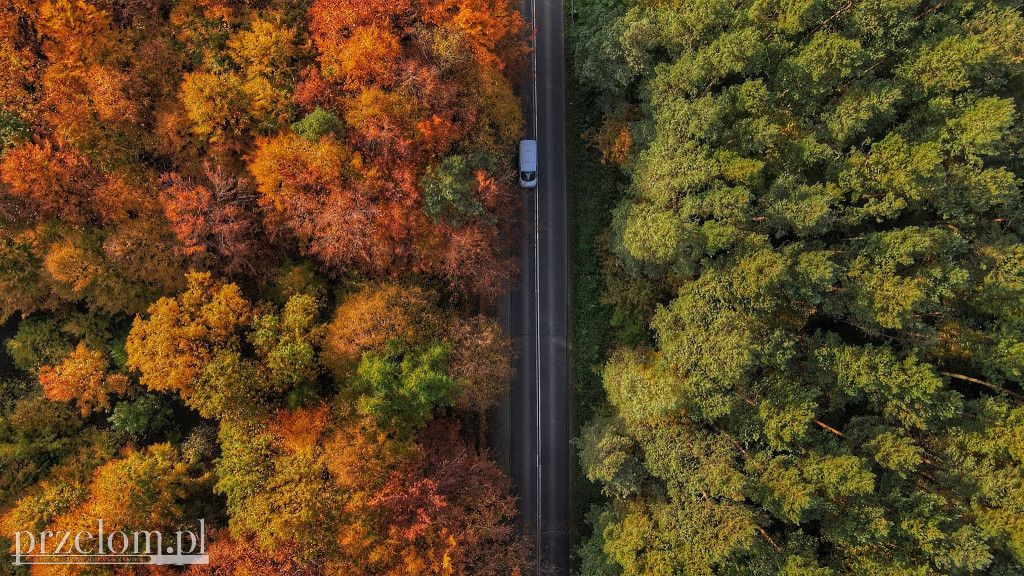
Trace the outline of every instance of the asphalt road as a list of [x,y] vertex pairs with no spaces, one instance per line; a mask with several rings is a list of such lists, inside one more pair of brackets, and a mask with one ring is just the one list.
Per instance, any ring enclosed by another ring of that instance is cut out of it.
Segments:
[[533,69],[523,83],[523,108],[527,137],[538,140],[538,188],[523,191],[526,219],[519,248],[522,269],[515,291],[505,300],[501,316],[505,326],[519,343],[518,374],[505,405],[501,407],[494,432],[499,436],[499,460],[504,463],[517,485],[523,526],[536,540],[545,568],[561,576],[569,575],[569,512],[570,508],[568,328],[568,209],[566,188],[564,19],[563,0],[523,0],[522,14],[535,28]]

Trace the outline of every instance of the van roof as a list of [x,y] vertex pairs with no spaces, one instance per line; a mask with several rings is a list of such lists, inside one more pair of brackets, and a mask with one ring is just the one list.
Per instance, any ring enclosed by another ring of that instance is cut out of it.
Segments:
[[520,142],[519,153],[519,160],[520,170],[525,171],[535,171],[537,168],[537,142],[534,140],[523,140]]

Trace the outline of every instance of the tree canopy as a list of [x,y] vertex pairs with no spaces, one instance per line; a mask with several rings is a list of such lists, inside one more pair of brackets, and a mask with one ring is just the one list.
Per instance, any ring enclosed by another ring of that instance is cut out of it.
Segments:
[[[0,0],[0,339],[0,548],[16,530],[84,530],[103,517],[109,529],[178,531],[206,519],[214,565],[187,570],[191,574],[510,575],[532,565],[529,542],[518,532],[511,482],[488,458],[484,416],[511,382],[512,341],[489,315],[517,272],[509,252],[519,216],[511,158],[523,125],[515,87],[526,63],[526,23],[507,0],[273,0],[251,3],[222,0]],[[183,568],[61,566],[33,567],[32,574],[181,574]]]
[[578,549],[584,574],[1014,574],[1024,567],[1024,552],[1013,527],[1022,523],[1018,441],[1022,376],[1020,309],[1024,293],[1016,275],[1021,263],[1021,131],[1017,120],[1024,87],[1024,21],[1017,6],[1007,2],[829,1],[748,3],[632,0],[582,3],[573,36],[575,72],[584,90],[605,109],[605,121],[588,134],[605,159],[622,167],[624,192],[604,239],[606,287],[622,345],[602,370],[608,409],[584,427],[578,440],[583,471],[606,495],[590,514],[591,533]]

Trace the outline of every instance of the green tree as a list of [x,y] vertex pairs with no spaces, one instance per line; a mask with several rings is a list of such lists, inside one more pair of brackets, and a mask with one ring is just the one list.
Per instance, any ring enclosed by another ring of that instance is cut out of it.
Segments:
[[0,154],[12,147],[24,141],[28,140],[31,133],[31,125],[15,113],[4,109],[0,109]]
[[455,398],[462,390],[462,385],[444,373],[451,347],[447,343],[433,342],[418,350],[406,350],[397,340],[392,340],[381,354],[370,352],[364,354],[356,375],[349,384],[358,396],[357,405],[360,412],[375,419],[382,428],[395,431],[403,436],[425,425],[432,417],[434,409],[448,407],[455,403]]
[[6,341],[6,348],[17,368],[26,372],[35,372],[45,365],[55,365],[72,351],[73,343],[67,334],[62,333],[56,321],[48,320],[27,319],[18,325],[18,330],[14,337]]
[[167,401],[158,394],[143,394],[132,400],[119,402],[115,405],[111,415],[108,419],[114,430],[135,436],[144,437],[156,434],[172,423],[174,414],[173,410]]
[[313,112],[306,115],[300,120],[291,125],[292,131],[308,140],[315,141],[321,137],[328,134],[333,134],[337,137],[343,136],[344,126],[334,115],[320,107],[316,107]]
[[484,156],[465,156],[457,155],[444,158],[438,166],[431,169],[424,175],[421,181],[424,197],[424,213],[436,220],[443,219],[455,226],[461,225],[464,221],[484,214],[484,207],[476,196],[478,184],[478,172],[492,170],[495,164],[492,158]]

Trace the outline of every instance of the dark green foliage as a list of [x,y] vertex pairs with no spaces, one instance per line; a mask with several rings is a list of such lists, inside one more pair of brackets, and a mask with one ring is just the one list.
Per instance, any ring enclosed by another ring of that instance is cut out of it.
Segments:
[[424,197],[424,213],[436,220],[443,219],[456,226],[460,225],[467,220],[484,214],[484,207],[478,199],[476,192],[479,185],[477,174],[481,171],[493,171],[497,163],[495,159],[486,155],[455,155],[444,158],[440,165],[432,168],[424,175],[421,181]]
[[634,2],[580,2],[582,21],[575,34],[578,76],[602,95],[609,117],[628,99],[644,116],[628,124],[630,193],[613,212],[605,270],[609,299],[622,328],[640,347],[614,353],[603,373],[612,413],[586,425],[579,443],[586,472],[612,501],[591,515],[594,536],[579,547],[583,574],[1011,574],[1024,570],[1024,502],[1019,393],[1024,382],[1022,144],[1018,118],[1024,99],[1024,20],[1015,4],[1000,2],[831,1],[746,3],[639,0]]
[[43,366],[53,366],[73,350],[73,343],[70,337],[61,331],[57,323],[51,320],[36,320],[30,319],[22,322],[18,325],[18,331],[13,338],[7,340],[6,345],[7,350],[17,368],[27,372],[33,373]]
[[19,143],[28,140],[31,134],[31,126],[22,118],[11,111],[0,109],[0,154]]
[[171,423],[174,413],[166,399],[156,394],[144,394],[130,401],[119,402],[115,407],[109,421],[112,425],[114,430],[135,436],[145,437],[159,432]]
[[19,400],[0,419],[0,506],[4,506],[23,493],[24,489],[40,479],[47,470],[64,458],[72,455],[81,443],[81,433],[82,422],[76,413],[63,403],[54,403],[38,395],[30,395]]
[[17,401],[30,395],[36,389],[36,383],[29,379],[12,377],[0,379],[0,413],[8,413]]
[[[573,414],[571,435],[580,434],[579,427],[606,406],[599,369],[605,360],[605,353],[612,340],[611,307],[601,302],[604,286],[601,275],[602,261],[595,249],[610,220],[610,211],[619,197],[617,169],[599,163],[599,153],[587,147],[582,135],[592,127],[600,123],[600,110],[593,103],[594,94],[580,89],[577,84],[570,82],[568,100],[577,104],[568,108],[568,165],[570,267],[570,370]],[[585,519],[586,513],[594,503],[602,501],[599,487],[577,468],[573,473],[572,500],[572,536],[577,539],[590,529]]]

